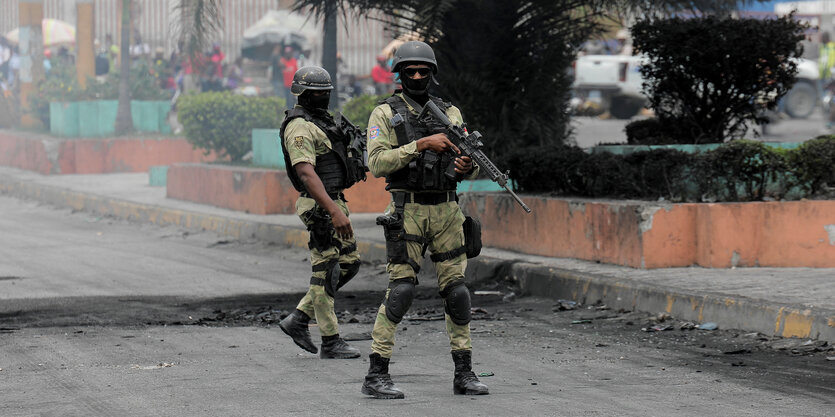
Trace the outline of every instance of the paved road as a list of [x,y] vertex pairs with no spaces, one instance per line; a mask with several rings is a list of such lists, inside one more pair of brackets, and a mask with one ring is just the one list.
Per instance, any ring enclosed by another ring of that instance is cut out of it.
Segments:
[[[835,132],[825,128],[825,122],[821,110],[817,109],[808,119],[782,119],[775,124],[768,126],[765,134],[756,139],[771,142],[791,142],[804,141],[825,134],[831,134]],[[605,119],[586,117],[574,117],[575,139],[578,146],[583,147],[590,147],[600,143],[626,143],[624,128],[631,120]],[[746,137],[754,139],[755,130],[761,134],[761,128],[751,129]]]
[[[795,356],[764,348],[759,335],[690,331],[642,332],[640,328],[654,323],[648,315],[595,308],[553,313],[553,301],[530,298],[502,301],[503,296],[475,295],[478,320],[473,322],[475,371],[495,374],[482,379],[491,386],[491,396],[470,398],[451,395],[451,365],[442,321],[432,320],[442,313],[434,290],[426,281],[410,316],[400,328],[392,370],[394,380],[408,393],[405,401],[370,400],[359,393],[360,382],[367,369],[367,359],[327,362],[297,349],[273,324],[294,305],[306,287],[307,263],[304,251],[250,242],[228,241],[208,233],[191,234],[179,229],[142,225],[0,197],[0,321],[0,416],[228,416],[281,415],[411,416],[434,415],[686,416],[693,415],[776,416],[788,415],[825,416],[833,410],[835,375],[825,353]],[[337,300],[343,335],[365,340],[386,279],[379,266],[365,265],[362,273]],[[369,340],[350,342],[369,354]]]

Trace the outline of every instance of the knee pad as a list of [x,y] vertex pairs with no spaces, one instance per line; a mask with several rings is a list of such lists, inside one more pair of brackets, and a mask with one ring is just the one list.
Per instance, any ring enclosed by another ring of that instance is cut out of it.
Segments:
[[356,262],[349,264],[340,264],[342,272],[342,274],[335,288],[337,291],[358,274],[360,267],[360,262]]
[[399,323],[410,307],[414,297],[415,289],[415,284],[409,279],[401,279],[393,282],[389,287],[390,289],[388,297],[384,304],[386,308],[385,312],[388,319],[395,323]]
[[312,278],[310,283],[314,285],[320,285],[324,286],[326,292],[330,297],[334,297],[340,280],[342,275],[340,264],[335,260],[329,262],[325,262],[317,264],[312,267],[313,272],[325,271],[325,279]]
[[469,291],[465,284],[461,281],[451,284],[441,293],[444,299],[446,313],[450,316],[452,321],[458,325],[467,325],[471,320],[471,300]]

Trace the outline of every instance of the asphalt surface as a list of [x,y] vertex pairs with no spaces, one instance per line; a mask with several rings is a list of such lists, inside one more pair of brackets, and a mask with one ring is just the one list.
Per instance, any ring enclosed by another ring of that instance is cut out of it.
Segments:
[[[765,133],[761,127],[755,126],[750,128],[745,136],[747,138],[767,142],[799,142],[814,138],[820,135],[835,133],[832,129],[826,127],[825,117],[819,107],[807,119],[792,119],[784,115],[766,127]],[[626,143],[626,138],[624,129],[627,124],[634,120],[644,118],[644,116],[637,116],[630,120],[622,120],[609,118],[589,117],[574,117],[571,122],[574,129],[573,139],[579,147],[587,148],[602,143]]]
[[[793,268],[754,268],[712,269],[696,267],[644,270],[570,259],[550,258],[488,248],[479,257],[469,261],[468,278],[471,282],[488,279],[508,281],[516,287],[519,295],[533,294],[554,299],[568,299],[590,304],[598,301],[615,308],[669,313],[694,322],[717,322],[721,327],[761,332],[768,335],[791,336],[835,341],[835,269]],[[254,215],[166,198],[164,187],[149,187],[147,174],[62,175],[48,176],[0,166],[0,192],[10,196],[31,199],[58,207],[66,207],[100,216],[111,216],[149,224],[180,226],[193,231],[212,231],[233,240],[252,239],[284,246],[306,248],[307,236],[295,215]],[[351,217],[363,259],[372,263],[383,263],[385,254],[382,233],[374,223],[375,213],[359,213]],[[426,262],[424,275],[431,276],[431,263]]]
[[[309,266],[304,249],[251,239],[231,239],[210,231],[195,231],[172,225],[162,226],[0,196],[0,230],[4,231],[0,255],[0,416],[233,416],[274,415],[418,416],[431,415],[687,416],[692,415],[775,416],[827,416],[832,411],[835,382],[831,347],[820,341],[796,340],[730,330],[695,330],[678,317],[535,297],[515,297],[516,283],[496,277],[474,283],[474,369],[491,388],[489,397],[463,397],[451,395],[452,368],[440,302],[430,279],[422,280],[415,304],[399,328],[391,372],[396,383],[408,394],[404,401],[373,401],[358,392],[368,364],[370,326],[387,280],[380,264],[364,263],[359,276],[336,297],[342,335],[364,353],[358,360],[328,361],[300,350],[274,326],[305,292]],[[316,326],[310,328],[315,342],[320,340]]]

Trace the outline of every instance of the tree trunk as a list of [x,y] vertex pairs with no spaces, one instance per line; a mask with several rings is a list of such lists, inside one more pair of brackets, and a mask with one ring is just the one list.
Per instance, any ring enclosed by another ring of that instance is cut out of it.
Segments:
[[134,127],[132,122],[130,88],[130,59],[129,55],[130,43],[130,20],[131,0],[122,0],[121,17],[121,32],[119,68],[119,88],[118,109],[115,124],[115,130],[116,134],[123,134],[132,131]]
[[337,72],[337,21],[338,11],[336,1],[329,0],[326,9],[324,25],[323,46],[322,66],[330,75],[334,89],[332,90],[329,108],[332,109],[337,108],[339,104],[338,97]]

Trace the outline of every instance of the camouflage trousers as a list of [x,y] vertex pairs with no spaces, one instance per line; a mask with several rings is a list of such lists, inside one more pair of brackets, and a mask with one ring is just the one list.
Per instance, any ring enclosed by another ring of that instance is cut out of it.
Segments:
[[[405,233],[419,235],[428,240],[428,249],[433,253],[442,253],[456,249],[464,245],[463,225],[465,218],[456,201],[433,205],[426,205],[407,203],[404,208],[404,223]],[[372,351],[386,358],[391,358],[394,344],[397,324],[389,320],[385,312],[385,303],[391,290],[387,290],[384,300],[378,311],[372,333]],[[463,280],[467,262],[466,254],[454,258],[434,263],[440,290],[444,289],[449,284]],[[452,351],[461,350],[471,350],[470,324],[462,325],[455,324],[445,312],[445,321]],[[390,282],[399,279],[416,277],[416,273],[409,264],[396,264],[388,263],[387,268]],[[423,262],[422,245],[417,242],[408,241],[407,246],[408,256],[419,265]],[[394,204],[390,203],[385,213],[394,213]]]
[[[322,336],[331,336],[339,333],[337,318],[334,311],[334,298],[327,293],[323,285],[310,284],[308,291],[298,304],[296,308],[317,321]],[[331,227],[331,239],[332,245],[324,249],[310,248],[311,267],[322,264],[326,264],[335,260],[341,265],[353,264],[360,262],[360,257],[356,247],[356,238],[342,239],[337,236]],[[318,207],[313,198],[301,197],[296,201],[296,212],[306,226],[311,226],[315,219],[313,213]],[[334,200],[346,216],[350,216],[346,202],[342,200]],[[325,279],[328,271],[323,270],[312,272],[312,278]],[[341,248],[354,248],[350,252],[340,253]],[[344,267],[341,274],[345,274]]]

